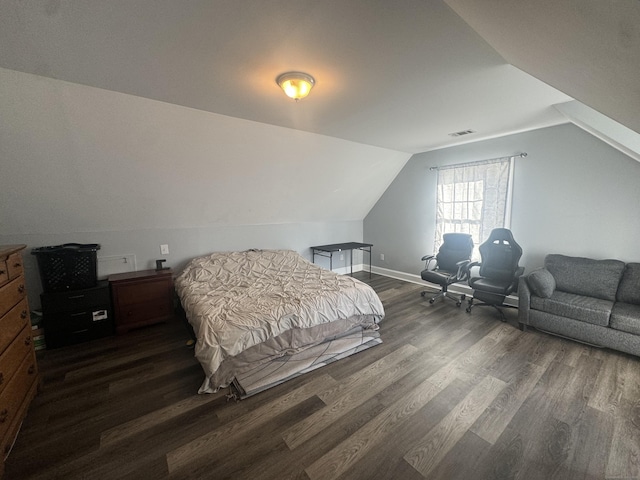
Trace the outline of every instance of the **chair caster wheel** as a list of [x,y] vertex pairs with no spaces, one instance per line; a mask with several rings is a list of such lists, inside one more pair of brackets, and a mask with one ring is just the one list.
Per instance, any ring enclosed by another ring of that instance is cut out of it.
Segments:
[[466,312],[469,313],[471,313],[471,308],[470,306],[466,308]]
[[424,291],[423,292],[422,290],[421,295],[423,298],[426,294],[426,292]]
[[459,307],[461,306],[462,302],[461,301],[457,301],[459,302],[456,302],[456,307],[460,308]]
[[434,300],[433,298],[429,300],[429,303],[432,304],[436,301]]
[[462,294],[461,296],[461,300],[460,298],[461,301],[460,304],[461,302],[466,300],[466,294]]

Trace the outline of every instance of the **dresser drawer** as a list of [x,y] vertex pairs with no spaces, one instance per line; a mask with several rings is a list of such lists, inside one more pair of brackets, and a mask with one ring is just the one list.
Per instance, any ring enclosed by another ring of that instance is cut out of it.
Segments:
[[10,380],[5,388],[0,394],[0,439],[4,440],[9,432],[13,420],[18,414],[23,406],[24,401],[32,390],[34,383],[37,382],[37,369],[34,352],[31,349],[23,358],[16,372]]
[[29,312],[27,299],[23,298],[19,303],[10,310],[7,314],[0,318],[0,354],[4,351],[11,342],[15,339],[18,334],[28,322]]
[[26,297],[26,293],[24,277],[20,276],[1,287],[0,288],[0,316],[4,315],[23,299]]
[[0,357],[0,396],[11,380],[11,379],[18,369],[25,356],[32,351],[32,346],[31,327],[25,325],[18,337],[5,351]]
[[1,258],[3,259],[0,259],[0,286],[4,284],[9,281],[9,276],[7,264],[5,258]]
[[9,255],[6,261],[9,279],[13,279],[23,274],[23,265],[21,252],[16,252],[10,255]]

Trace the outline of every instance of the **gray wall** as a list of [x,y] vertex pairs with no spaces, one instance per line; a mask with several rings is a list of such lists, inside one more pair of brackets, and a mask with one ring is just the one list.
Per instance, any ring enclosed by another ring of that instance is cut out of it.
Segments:
[[[206,112],[142,98],[4,69],[0,70],[0,244],[25,244],[30,248],[65,243],[100,243],[99,257],[133,257],[137,270],[152,268],[160,256],[160,244],[169,244],[168,264],[179,270],[189,258],[214,251],[253,248],[290,248],[310,258],[310,245],[362,240],[362,220],[409,158],[410,154]],[[27,281],[32,307],[39,306],[40,285],[33,256],[26,255]],[[131,270],[132,261],[125,265],[111,264],[112,272]],[[346,267],[348,258],[335,257],[334,268]]]
[[[529,271],[542,265],[545,254],[552,252],[596,258],[615,258],[625,261],[640,261],[640,250],[637,239],[640,235],[640,216],[637,209],[640,204],[640,163],[621,153],[572,124],[557,126],[470,144],[414,155],[364,219],[364,240],[374,244],[374,266],[417,276],[424,265],[419,258],[433,252],[435,229],[435,201],[436,173],[431,167],[512,155],[527,151],[527,158],[516,158],[512,212],[512,232],[524,251],[521,263]],[[385,261],[380,260],[380,253],[385,255]]]
[[[251,248],[276,249],[291,249],[311,260],[310,246],[362,238],[362,221],[349,221],[344,222],[316,222],[270,225],[225,226],[202,228],[164,228],[123,231],[71,232],[64,234],[28,234],[0,235],[1,244],[25,244],[29,246],[24,257],[25,272],[31,308],[40,308],[39,297],[41,286],[36,257],[28,252],[34,247],[57,245],[68,243],[97,243],[101,245],[98,255],[98,273],[102,279],[101,260],[106,257],[113,258],[125,255],[135,260],[135,266],[114,264],[108,266],[113,272],[155,268],[155,259],[166,259],[165,265],[173,268],[177,274],[191,258],[216,251],[244,250]],[[334,271],[348,268],[348,256],[342,259],[336,255],[333,264]],[[159,244],[169,244],[169,255],[161,255]],[[316,263],[329,269],[329,262],[323,258],[316,258]]]

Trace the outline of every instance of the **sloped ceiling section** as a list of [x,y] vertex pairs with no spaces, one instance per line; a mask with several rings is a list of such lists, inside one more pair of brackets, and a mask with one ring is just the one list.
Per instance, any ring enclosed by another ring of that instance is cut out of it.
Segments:
[[499,53],[510,63],[640,134],[640,0],[559,0],[543,2],[535,1],[491,0],[446,0],[447,4],[455,11]]
[[[43,1],[3,0],[0,4],[0,67],[133,95],[238,118],[296,129],[404,152],[412,153],[567,122],[552,105],[573,99],[511,65],[441,0],[322,0],[177,0],[51,0]],[[297,104],[286,98],[274,82],[279,73],[298,69],[314,76],[317,83],[310,96]],[[448,134],[471,128],[476,133],[455,139]]]

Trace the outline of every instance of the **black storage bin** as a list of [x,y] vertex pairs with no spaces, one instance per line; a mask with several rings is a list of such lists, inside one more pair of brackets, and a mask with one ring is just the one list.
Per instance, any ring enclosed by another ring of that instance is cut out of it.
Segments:
[[97,286],[97,252],[100,248],[100,244],[85,244],[70,243],[62,245],[41,247],[32,249],[31,254],[36,255],[42,286],[44,292],[55,292],[91,288]]

